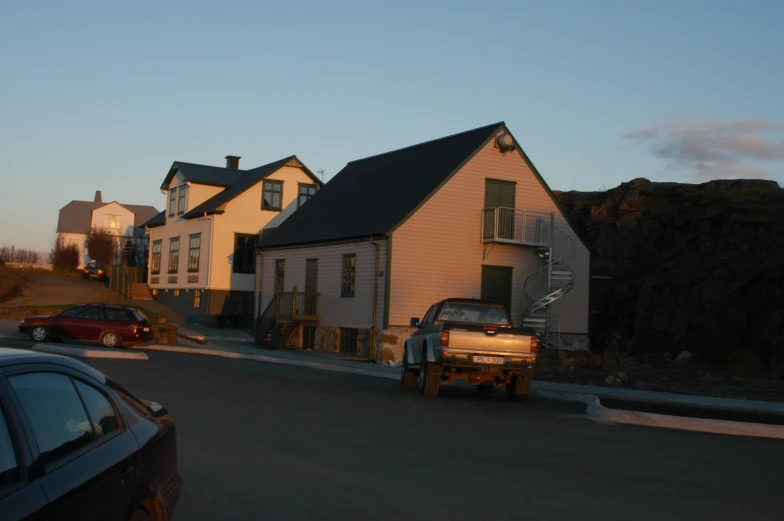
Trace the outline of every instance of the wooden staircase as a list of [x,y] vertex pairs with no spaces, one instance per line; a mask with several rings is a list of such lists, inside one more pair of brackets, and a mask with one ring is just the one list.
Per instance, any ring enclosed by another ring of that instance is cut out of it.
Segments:
[[135,282],[131,284],[131,299],[136,300],[153,300],[152,295],[146,283],[140,282]]
[[292,292],[284,292],[280,291],[273,297],[265,310],[256,321],[255,328],[255,343],[261,347],[268,348],[282,347],[299,323],[318,323],[319,319],[317,312],[317,293],[308,293],[298,292],[296,286]]
[[260,346],[266,348],[273,348],[282,347],[297,325],[294,321],[280,321],[270,329],[262,340]]

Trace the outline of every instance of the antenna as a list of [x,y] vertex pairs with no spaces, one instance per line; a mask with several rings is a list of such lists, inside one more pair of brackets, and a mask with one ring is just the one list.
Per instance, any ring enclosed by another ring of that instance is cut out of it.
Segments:
[[325,171],[322,167],[315,172],[321,177],[322,182],[324,182],[324,175]]

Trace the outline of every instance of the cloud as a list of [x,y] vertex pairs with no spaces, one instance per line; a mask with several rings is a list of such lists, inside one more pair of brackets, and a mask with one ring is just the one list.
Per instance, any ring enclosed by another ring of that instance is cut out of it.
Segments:
[[623,138],[635,141],[646,146],[655,157],[665,160],[667,164],[659,175],[663,177],[671,177],[675,174],[685,175],[695,181],[701,182],[713,179],[730,178],[769,178],[769,173],[749,162],[784,162],[784,142],[770,135],[781,131],[783,126],[761,119],[722,121],[678,121],[659,126],[637,129],[625,134]]

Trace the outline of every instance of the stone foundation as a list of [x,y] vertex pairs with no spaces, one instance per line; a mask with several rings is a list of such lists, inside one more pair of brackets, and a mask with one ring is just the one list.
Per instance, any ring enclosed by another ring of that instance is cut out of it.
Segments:
[[585,351],[586,353],[590,351],[590,340],[588,336],[584,334],[562,333],[559,337],[558,345],[553,349],[570,351]]
[[315,333],[314,348],[316,350],[331,352],[338,352],[339,348],[339,328],[332,326],[318,326]]
[[389,362],[391,361],[398,362],[402,360],[403,353],[406,340],[416,331],[416,328],[405,326],[393,326],[388,329],[383,331],[380,341],[380,352],[375,359],[380,362]]

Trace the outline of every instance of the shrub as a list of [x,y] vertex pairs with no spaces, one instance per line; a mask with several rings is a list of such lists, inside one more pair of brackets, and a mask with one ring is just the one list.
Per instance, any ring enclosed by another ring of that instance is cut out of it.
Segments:
[[118,255],[118,238],[110,233],[108,229],[104,228],[99,228],[93,227],[86,239],[86,248],[91,260],[101,264],[108,265],[114,263]]
[[62,237],[58,237],[55,242],[50,255],[52,264],[54,269],[60,271],[74,271],[79,265],[80,256],[78,247],[74,244],[66,245]]
[[0,249],[0,262],[4,264],[8,262],[20,263],[37,264],[41,261],[39,253],[31,249],[17,248],[14,246],[2,246]]

